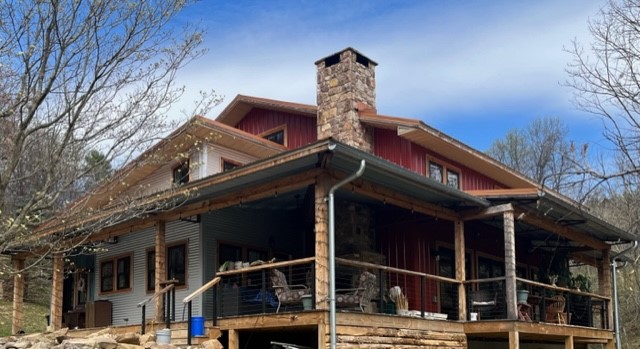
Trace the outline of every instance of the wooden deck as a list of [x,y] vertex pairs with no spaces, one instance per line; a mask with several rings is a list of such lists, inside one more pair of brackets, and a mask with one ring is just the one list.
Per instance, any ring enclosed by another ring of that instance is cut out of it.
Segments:
[[[569,349],[586,347],[586,344],[603,344],[605,348],[613,348],[614,331],[577,326],[547,323],[504,320],[493,320],[466,322],[439,320],[433,320],[385,314],[365,314],[354,312],[338,312],[336,318],[336,334],[339,348],[416,348],[420,347],[435,348],[472,348],[471,342],[498,341],[508,344],[510,340],[519,343],[534,342],[539,343],[560,344]],[[325,311],[306,311],[275,314],[250,315],[219,319],[218,324],[221,331],[228,334],[228,349],[241,348],[242,336],[250,336],[253,331],[295,333],[299,331],[306,331],[307,335],[314,334],[316,339],[296,344],[309,346],[313,340],[312,347],[329,348],[329,313]],[[508,348],[519,348],[511,344]]]

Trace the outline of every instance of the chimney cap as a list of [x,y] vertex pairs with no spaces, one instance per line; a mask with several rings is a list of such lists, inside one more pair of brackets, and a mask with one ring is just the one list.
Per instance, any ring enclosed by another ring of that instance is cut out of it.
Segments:
[[346,51],[351,51],[361,56],[367,60],[368,60],[369,64],[376,66],[378,65],[378,63],[370,59],[357,50],[351,47],[347,47],[347,48],[341,50],[322,58],[316,61],[314,64],[317,65],[322,62],[328,58],[333,56],[338,55]]

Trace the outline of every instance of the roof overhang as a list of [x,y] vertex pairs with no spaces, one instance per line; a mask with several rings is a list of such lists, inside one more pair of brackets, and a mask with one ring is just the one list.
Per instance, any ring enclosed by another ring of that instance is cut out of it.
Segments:
[[216,119],[216,121],[230,126],[236,126],[253,108],[257,108],[292,113],[315,118],[317,114],[317,107],[314,105],[301,104],[269,99],[241,95],[237,95],[219,115]]
[[360,120],[364,123],[379,128],[395,130],[400,137],[422,146],[435,152],[444,155],[449,159],[467,167],[490,178],[496,179],[506,187],[511,188],[537,188],[537,184],[485,154],[429,126],[418,120],[385,116],[367,112],[360,112]]
[[[143,203],[149,204],[155,201],[165,200],[182,195],[186,192],[190,193],[189,199],[182,203],[183,206],[205,201],[248,188],[254,187],[311,170],[323,168],[348,175],[358,168],[360,161],[364,159],[368,165],[361,179],[389,189],[394,192],[419,201],[454,210],[459,209],[488,207],[491,202],[449,187],[370,154],[330,139],[320,141],[297,149],[285,152],[221,173],[189,183],[183,187],[151,195]],[[40,234],[54,233],[64,229],[70,229],[83,223],[70,221],[58,224],[54,221],[42,226]],[[96,219],[119,213],[123,208],[117,206],[93,215],[85,220]]]
[[473,191],[471,194],[481,197],[495,204],[512,203],[523,215],[531,215],[578,232],[594,239],[612,244],[625,244],[638,240],[635,235],[619,228],[591,214],[588,208],[550,190],[528,189],[529,190],[518,189],[510,190],[501,190]]

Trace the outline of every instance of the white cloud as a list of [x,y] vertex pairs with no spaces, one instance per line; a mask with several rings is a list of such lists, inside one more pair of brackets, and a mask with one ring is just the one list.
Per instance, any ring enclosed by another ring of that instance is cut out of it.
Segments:
[[[243,2],[231,8],[219,8],[207,3],[201,15],[207,18],[206,11],[217,11],[204,22],[210,25],[206,44],[211,50],[207,56],[191,65],[180,77],[192,94],[201,89],[214,88],[230,101],[237,93],[314,104],[315,100],[315,72],[314,61],[348,46],[354,47],[380,64],[377,69],[378,107],[381,113],[434,120],[455,112],[462,115],[484,114],[507,104],[517,113],[570,114],[570,90],[559,85],[566,79],[564,69],[570,57],[563,50],[575,36],[587,39],[587,19],[594,16],[603,3],[599,1],[575,1],[558,1],[517,2],[508,1],[463,3],[438,1],[420,2],[385,2],[321,2],[283,3]],[[215,117],[221,107],[212,112]]]

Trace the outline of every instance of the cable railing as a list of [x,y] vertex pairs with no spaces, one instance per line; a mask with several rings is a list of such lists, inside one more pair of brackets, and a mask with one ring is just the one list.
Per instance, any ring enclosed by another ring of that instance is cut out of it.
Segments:
[[176,280],[168,280],[160,283],[165,286],[160,291],[156,292],[150,297],[144,300],[137,304],[137,307],[142,308],[141,313],[141,334],[145,334],[146,326],[146,304],[159,297],[164,295],[165,297],[163,300],[163,308],[165,313],[163,315],[167,328],[170,328],[172,318],[175,319],[175,285],[179,282]]

